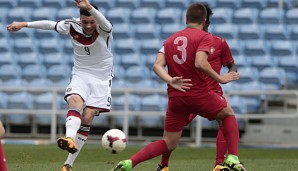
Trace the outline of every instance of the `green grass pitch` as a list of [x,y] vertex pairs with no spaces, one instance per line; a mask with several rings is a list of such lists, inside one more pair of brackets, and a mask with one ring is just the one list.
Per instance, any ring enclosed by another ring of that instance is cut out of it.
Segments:
[[[62,165],[65,160],[67,155],[66,151],[62,151],[55,145],[19,145],[3,144],[9,171],[60,171]],[[248,171],[279,171],[283,170],[290,171],[298,171],[298,149],[266,149],[244,148],[239,148],[239,155],[245,166]],[[73,170],[76,171],[110,171],[115,166],[118,161],[128,158],[134,153],[142,147],[128,147],[125,151],[120,154],[110,154],[106,151],[102,149],[100,145],[86,144],[74,165]],[[170,158],[170,171],[211,171],[213,167],[215,152],[215,148],[196,148],[178,147]],[[142,163],[135,167],[133,171],[154,171],[161,157],[158,157]]]

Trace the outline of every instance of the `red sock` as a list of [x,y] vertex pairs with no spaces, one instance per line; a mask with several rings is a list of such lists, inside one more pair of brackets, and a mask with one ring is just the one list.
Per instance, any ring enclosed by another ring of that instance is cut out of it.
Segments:
[[162,154],[162,159],[160,164],[163,165],[168,166],[168,162],[171,155],[172,151],[168,151]]
[[163,140],[158,140],[160,141],[156,141],[149,144],[135,154],[130,158],[132,161],[132,166],[134,167],[141,162],[151,159],[160,155],[166,152],[167,151],[167,147],[165,141]]
[[7,171],[6,160],[4,155],[4,151],[1,143],[1,139],[0,141],[0,171]]
[[227,145],[226,140],[223,133],[223,127],[224,126],[220,125],[219,124],[218,131],[216,142],[216,161],[215,165],[219,165],[217,164],[222,163],[224,162],[225,155],[227,152]]
[[223,119],[222,123],[223,127],[223,132],[227,142],[228,153],[234,155],[238,156],[238,151],[239,135],[238,124],[237,124],[235,116],[234,115],[232,116],[227,116],[227,117]]

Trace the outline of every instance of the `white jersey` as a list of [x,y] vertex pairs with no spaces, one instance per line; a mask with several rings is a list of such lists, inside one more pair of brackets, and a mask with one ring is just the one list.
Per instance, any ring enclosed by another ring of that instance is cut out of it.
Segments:
[[78,17],[78,19],[68,19],[57,22],[55,29],[58,33],[70,35],[72,43],[74,52],[74,64],[72,74],[77,74],[79,75],[84,74],[88,74],[93,76],[99,79],[104,80],[111,79],[112,75],[113,65],[113,56],[111,50],[111,46],[113,38],[112,35],[112,29],[108,32],[101,29],[99,25],[97,26],[96,30],[92,35],[88,35],[84,34],[81,26],[81,22]]

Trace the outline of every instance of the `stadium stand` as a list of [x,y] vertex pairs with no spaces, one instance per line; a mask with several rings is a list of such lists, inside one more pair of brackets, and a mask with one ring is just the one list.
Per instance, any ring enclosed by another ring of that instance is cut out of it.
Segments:
[[[225,91],[242,90],[284,90],[289,85],[297,89],[298,81],[298,46],[296,41],[298,37],[298,9],[294,7],[292,0],[283,0],[283,8],[278,8],[278,0],[201,0],[200,2],[207,3],[213,10],[214,14],[211,19],[210,32],[217,34],[227,40],[242,78],[234,83],[222,85]],[[73,17],[79,17],[79,11],[74,5],[73,0],[0,0],[0,83],[1,87],[54,87],[65,88],[69,81],[70,68],[72,64],[72,46],[71,41],[53,31],[27,29],[11,34],[5,30],[6,25],[14,20],[18,21],[43,20],[60,20]],[[185,1],[173,0],[92,0],[114,25],[114,42],[113,51],[115,58],[113,87],[122,89],[131,88],[135,89],[160,87],[165,90],[166,86],[151,70],[158,50],[161,48],[163,41],[173,33],[185,27],[185,6],[192,2],[199,2],[196,0],[189,0]],[[237,114],[255,113],[261,110],[263,97],[256,99],[243,96],[231,96],[230,103]],[[140,123],[149,126],[156,124],[160,117],[141,117],[129,116],[129,121],[135,128]],[[146,96],[134,95],[129,97],[131,110],[138,111],[149,109],[141,103],[146,101]],[[8,122],[22,123],[27,124],[32,122],[31,116],[26,115],[12,115]],[[125,96],[114,96],[112,106],[112,110],[124,110]],[[32,115],[35,123],[49,125],[50,118],[45,120],[39,119],[47,115]],[[63,92],[57,101],[59,109],[66,109],[67,105],[63,99]],[[111,118],[102,117],[94,124],[107,126]],[[123,123],[123,116],[116,116],[113,121],[119,128]],[[38,104],[43,105],[43,98],[34,98],[33,108],[38,108]],[[203,127],[212,129],[217,124],[203,120]],[[0,101],[0,108],[12,108],[12,102],[4,102]],[[65,115],[58,115],[58,124],[63,125],[65,121]],[[2,98],[10,96],[16,92],[0,92]],[[246,72],[246,68],[253,71]],[[157,126],[162,127],[162,122]],[[6,116],[11,114],[0,114]]]

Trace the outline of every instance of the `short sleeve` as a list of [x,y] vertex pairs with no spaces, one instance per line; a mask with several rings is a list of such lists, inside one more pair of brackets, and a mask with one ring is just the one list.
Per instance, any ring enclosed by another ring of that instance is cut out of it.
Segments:
[[201,51],[205,52],[209,54],[212,46],[212,40],[213,40],[211,35],[209,34],[204,34],[206,35],[202,36],[202,39],[199,44],[197,48],[197,52]]
[[222,48],[222,54],[221,61],[223,65],[223,66],[227,66],[229,64],[234,62],[234,59],[233,59],[231,51],[226,41],[227,40],[222,39],[222,44],[221,42]]

